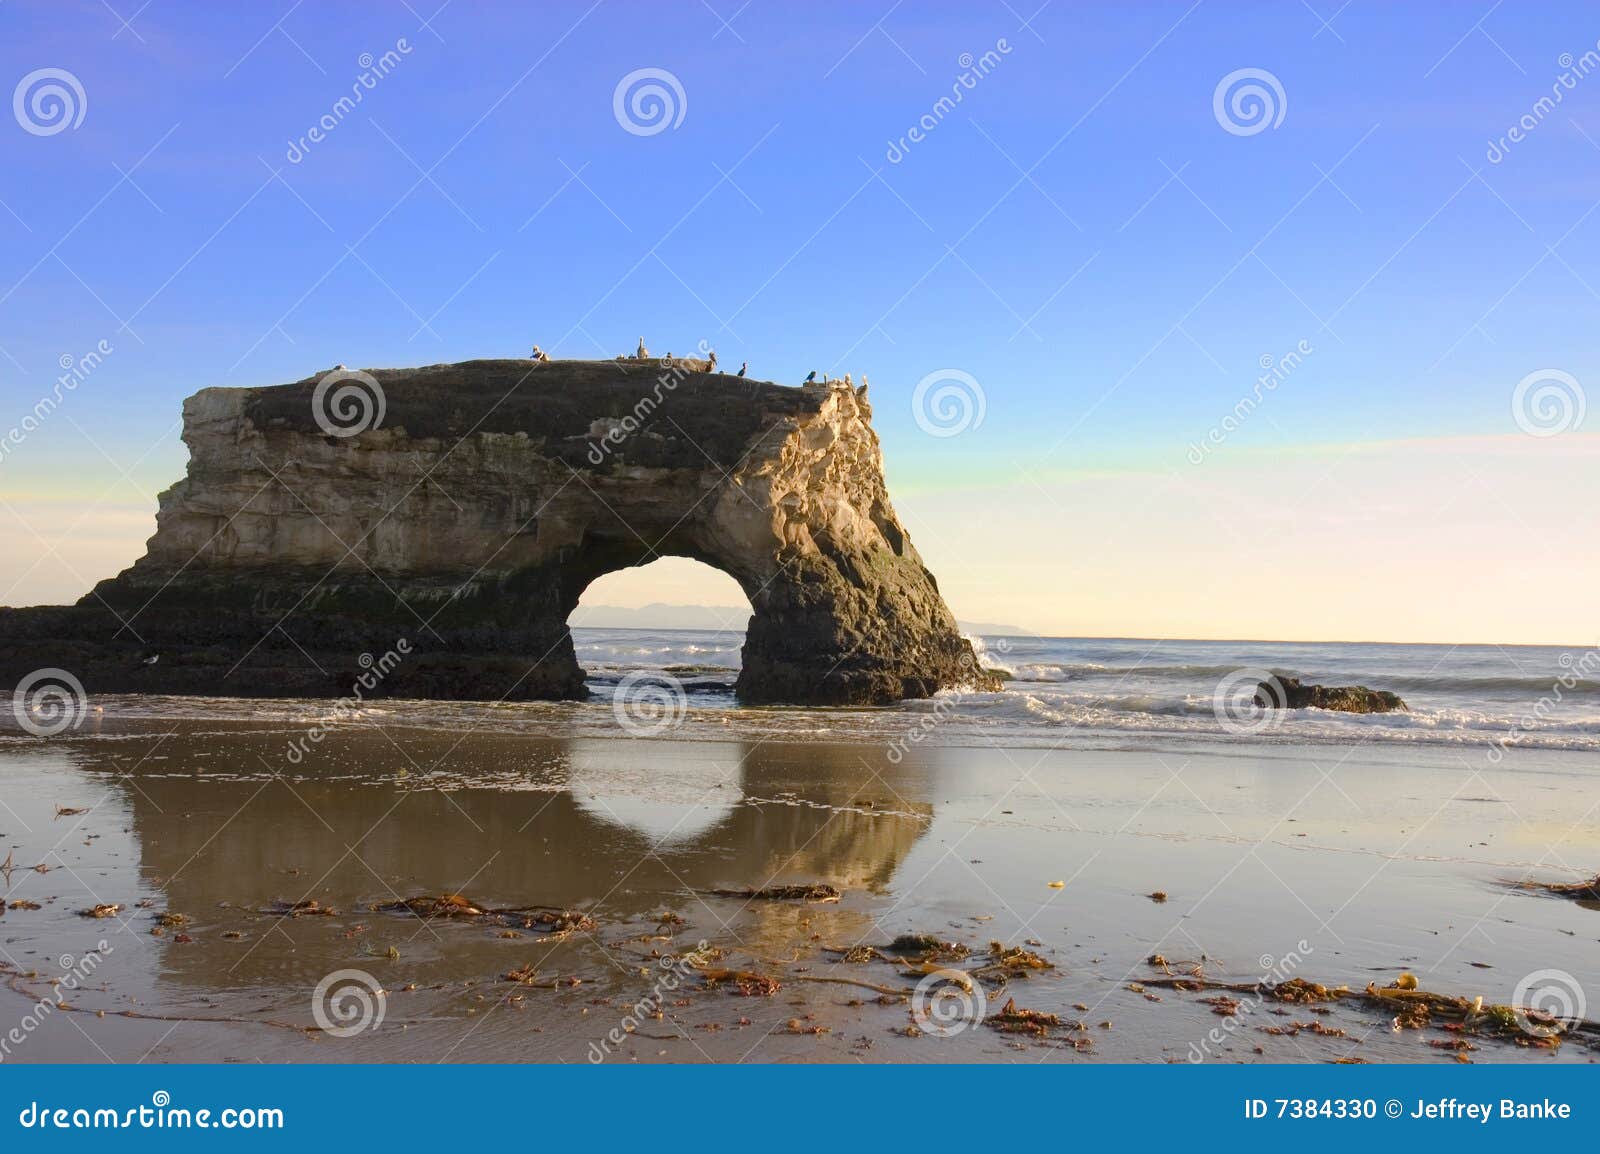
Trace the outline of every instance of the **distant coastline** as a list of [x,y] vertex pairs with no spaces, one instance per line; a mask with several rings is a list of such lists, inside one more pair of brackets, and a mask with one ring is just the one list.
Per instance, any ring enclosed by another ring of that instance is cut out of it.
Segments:
[[[1053,634],[1009,624],[958,619],[958,625],[964,634],[988,637],[1026,637],[1081,641],[1307,646],[1380,646],[1403,648],[1420,646],[1493,647],[1503,649],[1568,649],[1582,651],[1595,647],[1595,641],[1572,642],[1534,641],[1529,642],[1345,639],[1298,637],[1155,636],[1151,635],[1072,633]],[[578,607],[570,616],[569,625],[581,628],[718,630],[744,630],[751,610],[747,607],[652,603],[638,607],[599,605]]]
[[[750,607],[689,605],[660,603],[651,603],[637,608],[602,605],[580,606],[570,615],[569,625],[580,628],[744,630],[751,613]],[[986,622],[971,622],[962,620],[957,623],[964,633],[988,636],[1039,636],[1034,632],[1014,625]]]

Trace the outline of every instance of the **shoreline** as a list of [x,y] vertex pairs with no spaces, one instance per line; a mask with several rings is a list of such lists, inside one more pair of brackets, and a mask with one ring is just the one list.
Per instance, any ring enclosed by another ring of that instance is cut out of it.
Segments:
[[[683,698],[671,723],[649,734],[660,741],[737,740],[890,744],[919,728],[928,735],[912,743],[944,748],[1127,750],[1161,749],[1170,752],[1305,748],[1336,751],[1354,748],[1447,751],[1495,765],[1507,728],[1429,729],[1413,714],[1345,714],[1316,709],[1282,711],[1290,720],[1255,733],[1233,733],[1222,727],[1180,728],[1182,721],[1210,722],[1211,701],[1198,701],[1183,712],[1148,715],[1155,720],[1104,725],[1031,713],[1031,688],[1050,689],[1061,683],[1012,681],[996,692],[962,690],[888,706],[826,706],[744,705],[698,675],[675,678]],[[618,730],[611,675],[606,671],[590,675],[590,696],[576,701],[444,701],[421,698],[373,697],[340,709],[342,699],[135,694],[98,694],[74,732],[82,734],[109,720],[114,725],[213,722],[224,725],[279,727],[292,734],[331,716],[356,727],[441,729],[475,733],[490,724],[534,737],[607,737]],[[1600,734],[1574,736],[1519,732],[1513,723],[1503,752],[1592,760]],[[6,717],[0,738],[29,741]]]

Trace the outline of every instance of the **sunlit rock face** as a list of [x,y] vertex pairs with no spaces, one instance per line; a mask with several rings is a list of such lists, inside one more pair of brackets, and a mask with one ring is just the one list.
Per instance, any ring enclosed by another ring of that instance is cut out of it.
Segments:
[[192,453],[186,476],[161,495],[156,531],[143,558],[71,607],[0,610],[0,671],[15,677],[45,665],[70,669],[92,691],[273,695],[379,695],[498,700],[579,698],[585,690],[565,621],[590,581],[666,554],[692,557],[731,574],[753,605],[737,692],[746,702],[885,703],[964,683],[992,687],[890,506],[867,399],[839,383],[792,388],[709,372],[703,360],[612,361],[477,361],[412,369],[325,374],[266,389],[204,389],[184,402],[184,439]]

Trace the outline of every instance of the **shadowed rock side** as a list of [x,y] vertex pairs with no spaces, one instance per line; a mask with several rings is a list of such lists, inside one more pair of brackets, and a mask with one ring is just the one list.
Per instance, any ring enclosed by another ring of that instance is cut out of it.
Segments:
[[316,696],[344,695],[374,660],[382,675],[364,695],[500,700],[577,698],[585,693],[566,622],[587,584],[606,573],[668,555],[690,556],[733,575],[753,605],[737,692],[745,702],[886,703],[959,684],[999,684],[982,670],[889,504],[869,405],[853,389],[835,384],[793,388],[706,373],[702,362],[615,361],[534,363],[520,359],[373,371],[386,410],[380,423],[353,435],[332,435],[356,413],[330,393],[316,410],[317,377],[265,389],[205,389],[184,402],[184,439],[192,454],[186,477],[161,495],[156,531],[145,556],[71,607],[0,610],[0,673],[13,680],[45,665],[67,669],[93,691]]

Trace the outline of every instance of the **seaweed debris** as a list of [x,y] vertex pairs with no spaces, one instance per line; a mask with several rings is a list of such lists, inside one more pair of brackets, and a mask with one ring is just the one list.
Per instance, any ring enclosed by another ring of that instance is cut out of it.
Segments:
[[969,971],[970,975],[995,985],[1003,985],[1013,977],[1029,977],[1032,971],[1055,969],[1054,964],[1038,954],[1019,946],[1008,946],[998,941],[990,941],[988,952],[981,964]]
[[1600,901],[1600,874],[1588,880],[1571,883],[1544,882],[1524,879],[1506,883],[1516,889],[1535,891],[1582,901]]
[[842,894],[835,886],[824,884],[806,885],[784,885],[770,886],[757,889],[714,889],[709,892],[715,896],[748,900],[779,901],[799,901],[809,903],[838,902]]
[[[1001,1010],[985,1019],[985,1024],[1003,1033],[1022,1034],[1042,1039],[1050,1037],[1052,1030],[1061,1030],[1069,1034],[1086,1032],[1087,1028],[1082,1022],[1061,1019],[1057,1014],[1018,1007],[1014,998],[1007,1001]],[[1092,1045],[1092,1039],[1086,1036],[1066,1039],[1078,1051],[1088,1050]]]
[[963,960],[971,954],[970,948],[960,942],[943,940],[932,934],[900,934],[887,945],[881,948],[882,952],[924,962],[941,962]]
[[338,910],[324,905],[314,899],[307,899],[291,903],[280,901],[276,901],[263,908],[260,912],[281,917],[298,918],[305,916],[338,916]]
[[707,986],[721,986],[741,996],[752,997],[772,997],[781,989],[781,983],[776,979],[754,971],[708,967],[700,967],[696,970]]
[[[1490,1038],[1527,1048],[1554,1049],[1566,1038],[1578,1039],[1590,1047],[1600,1047],[1600,1023],[1576,1018],[1561,1018],[1536,1008],[1486,1003],[1483,997],[1468,998],[1421,990],[1415,975],[1402,972],[1394,983],[1380,987],[1375,982],[1358,991],[1345,986],[1331,987],[1296,977],[1282,982],[1225,982],[1199,976],[1151,978],[1144,985],[1188,991],[1198,990],[1248,994],[1271,1001],[1299,1005],[1349,1001],[1387,1015],[1394,1031],[1435,1027],[1458,1036]],[[1203,998],[1217,1013],[1228,1014],[1239,1007],[1235,999]],[[1464,1049],[1452,1043],[1438,1048],[1450,1048],[1463,1061]]]
[[503,980],[523,985],[554,989],[574,987],[582,984],[583,979],[576,976],[558,977],[541,980],[537,967],[532,962],[503,974]]
[[561,936],[577,932],[588,932],[597,929],[597,922],[589,915],[579,911],[537,906],[502,908],[488,907],[459,894],[447,894],[436,896],[424,895],[375,905],[371,908],[376,912],[407,914],[428,920],[439,919],[461,919],[479,921],[483,924],[533,930]]
[[1002,1032],[1030,1034],[1041,1037],[1046,1036],[1051,1028],[1060,1027],[1062,1023],[1058,1015],[1018,1007],[1013,997],[1008,1000],[1002,1009],[987,1019],[987,1024]]

